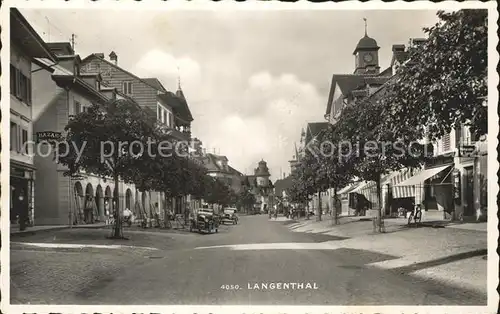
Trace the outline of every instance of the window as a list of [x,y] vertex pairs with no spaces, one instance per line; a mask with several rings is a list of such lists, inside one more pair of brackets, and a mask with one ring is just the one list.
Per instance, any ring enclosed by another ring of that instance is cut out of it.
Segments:
[[10,124],[10,150],[13,151],[17,151],[18,149],[18,127],[16,123],[12,122]]
[[162,122],[168,125],[169,127],[170,125],[168,123],[168,113],[169,115],[168,111],[164,110],[163,113]]
[[122,89],[124,94],[129,95],[133,93],[132,88],[132,82],[123,82],[123,87]]
[[74,103],[74,115],[76,115],[82,112],[82,107],[80,102],[76,101]]
[[158,105],[157,106],[157,120],[160,120],[161,122],[162,112],[161,107]]
[[21,138],[21,146],[22,152],[23,154],[27,154],[29,153],[28,148],[29,147],[25,144],[28,142],[28,131],[26,129],[22,129]]
[[31,106],[31,82],[30,78],[22,74],[19,69],[10,64],[10,82],[11,94],[16,97],[23,102]]

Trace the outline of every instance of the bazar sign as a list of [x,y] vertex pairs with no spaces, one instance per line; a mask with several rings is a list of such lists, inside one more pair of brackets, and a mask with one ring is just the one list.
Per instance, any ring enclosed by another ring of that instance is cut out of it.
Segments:
[[36,134],[37,138],[37,142],[45,141],[49,141],[58,140],[61,138],[61,132],[45,131],[43,132],[37,132]]
[[463,145],[461,146],[460,147],[460,156],[465,157],[469,157],[473,155],[475,151],[475,146],[473,145]]

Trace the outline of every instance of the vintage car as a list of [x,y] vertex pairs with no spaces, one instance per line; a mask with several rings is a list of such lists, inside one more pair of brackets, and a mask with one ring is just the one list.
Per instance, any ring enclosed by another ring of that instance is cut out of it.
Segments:
[[225,208],[223,212],[221,223],[226,224],[224,223],[229,222],[233,224],[237,224],[238,222],[238,218],[236,214],[237,209],[235,208]]
[[213,209],[204,208],[200,208],[193,211],[193,213],[190,218],[190,232],[197,231],[200,233],[209,233],[218,232],[219,220],[218,215],[214,214]]

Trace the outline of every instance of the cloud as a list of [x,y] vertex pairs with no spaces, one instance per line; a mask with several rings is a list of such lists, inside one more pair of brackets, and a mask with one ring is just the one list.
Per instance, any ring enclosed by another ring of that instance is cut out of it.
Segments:
[[188,56],[176,57],[159,49],[151,49],[140,58],[134,67],[134,72],[145,77],[157,77],[162,81],[171,82],[180,76],[183,87],[189,89],[198,84],[201,78],[201,69],[199,63]]
[[292,74],[285,74],[274,76],[268,72],[262,71],[250,76],[247,81],[247,86],[239,102],[232,107],[225,107],[220,110],[212,110],[209,119],[213,126],[210,131],[203,134],[205,141],[219,150],[228,157],[232,165],[241,171],[251,170],[257,166],[257,162],[262,158],[267,160],[272,176],[277,179],[281,170],[288,172],[289,166],[288,162],[294,151],[294,143],[299,140],[301,128],[305,126],[306,122],[321,121],[324,108],[323,98],[312,84],[302,81],[296,76]]

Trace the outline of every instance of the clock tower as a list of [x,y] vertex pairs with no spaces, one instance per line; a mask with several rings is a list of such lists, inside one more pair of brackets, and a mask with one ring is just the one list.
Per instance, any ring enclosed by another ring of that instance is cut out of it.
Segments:
[[355,69],[354,74],[379,74],[380,70],[378,54],[378,51],[380,48],[377,43],[373,38],[368,37],[367,33],[366,18],[365,21],[365,36],[361,38],[356,47],[353,53],[355,57]]

